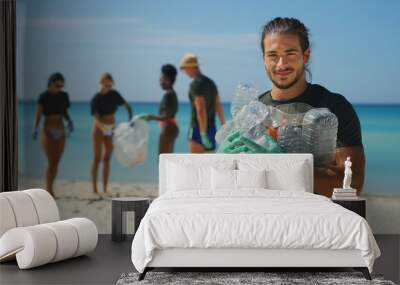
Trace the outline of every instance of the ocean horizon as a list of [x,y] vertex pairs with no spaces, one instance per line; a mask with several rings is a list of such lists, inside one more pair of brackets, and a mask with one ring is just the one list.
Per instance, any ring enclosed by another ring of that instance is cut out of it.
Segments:
[[[400,102],[352,102],[352,105],[356,107],[359,106],[400,106]],[[18,98],[17,100],[19,104],[24,103],[35,103],[37,102],[37,98]],[[126,101],[130,104],[158,104],[161,102],[157,101],[132,101],[128,100]],[[70,100],[71,103],[90,103],[90,100]],[[189,104],[189,101],[180,99],[178,104]],[[220,102],[224,105],[229,105],[232,103],[227,101],[222,101]]]
[[[400,194],[400,184],[398,180],[398,167],[400,159],[400,153],[397,149],[400,141],[400,104],[378,103],[360,103],[353,105],[360,119],[362,130],[362,136],[367,162],[364,192],[382,194]],[[86,101],[72,101],[69,113],[74,122],[75,130],[67,139],[63,156],[59,165],[57,179],[90,181],[90,169],[92,158],[92,144],[90,135],[92,123],[92,118],[90,114],[90,104]],[[33,140],[31,134],[36,105],[36,100],[18,100],[18,121],[19,175],[25,177],[44,178],[47,162],[40,143],[40,139]],[[134,168],[128,168],[119,164],[113,154],[109,182],[132,183],[158,183],[158,162],[157,158],[159,130],[157,122],[151,121],[149,125],[149,139],[147,159],[145,163]],[[176,117],[180,131],[174,147],[176,153],[188,153],[187,139],[190,117],[190,107],[189,102],[180,102],[178,112]],[[145,113],[158,114],[159,102],[129,102],[135,113]],[[128,116],[124,108],[119,108],[116,114],[117,124],[127,120]],[[230,110],[230,103],[223,103],[226,121],[231,119]],[[98,178],[101,182],[101,172],[100,164]],[[218,119],[216,127],[220,127]]]

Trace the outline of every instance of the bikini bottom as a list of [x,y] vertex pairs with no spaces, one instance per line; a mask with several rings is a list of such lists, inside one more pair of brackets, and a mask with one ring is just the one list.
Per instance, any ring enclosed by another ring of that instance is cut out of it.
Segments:
[[64,137],[65,135],[65,131],[64,129],[56,128],[47,128],[49,129],[45,129],[46,134],[52,138],[52,139],[57,140],[58,140]]
[[101,126],[101,128],[100,128],[104,136],[108,137],[112,137],[114,132],[115,126],[114,122],[113,124],[100,123],[99,121],[99,123]]

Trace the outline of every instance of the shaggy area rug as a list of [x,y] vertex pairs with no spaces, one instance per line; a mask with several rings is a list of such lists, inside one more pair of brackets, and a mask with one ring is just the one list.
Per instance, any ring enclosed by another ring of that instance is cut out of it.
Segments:
[[366,280],[361,272],[270,272],[156,272],[152,271],[147,273],[144,280],[138,281],[139,273],[130,273],[122,274],[116,284],[119,285],[139,285],[153,284],[162,285],[166,284],[175,285],[193,284],[234,285],[260,284],[273,285],[291,285],[304,284],[345,285],[349,284],[354,285],[362,284],[375,285],[396,285],[392,281],[384,280],[381,275],[372,275],[373,281]]

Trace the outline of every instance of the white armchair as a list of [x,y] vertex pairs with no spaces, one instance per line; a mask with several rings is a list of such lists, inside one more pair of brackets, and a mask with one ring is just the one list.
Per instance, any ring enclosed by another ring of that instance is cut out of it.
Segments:
[[97,244],[98,236],[98,232],[95,225],[91,220],[84,218],[76,218],[60,221],[58,208],[52,196],[46,191],[42,189],[28,189],[30,190],[7,192],[0,193],[0,262],[10,260],[16,258],[18,265],[20,269],[26,269],[82,255],[94,250]]

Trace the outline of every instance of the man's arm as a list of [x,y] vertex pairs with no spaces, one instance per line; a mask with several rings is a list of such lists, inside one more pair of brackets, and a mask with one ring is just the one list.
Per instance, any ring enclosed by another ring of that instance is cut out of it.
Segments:
[[197,119],[199,124],[199,128],[201,133],[207,133],[207,112],[206,107],[205,100],[203,96],[196,96],[194,100],[194,104],[196,109]]
[[341,147],[336,149],[336,155],[335,157],[336,165],[333,165],[326,168],[314,168],[314,193],[324,195],[331,198],[333,188],[340,188],[343,186],[344,170],[344,162],[349,155],[351,157],[352,165],[352,180],[351,187],[357,189],[358,196],[362,191],[364,182],[365,168],[365,164],[366,162],[365,157],[364,150],[362,146],[352,146],[348,147]]
[[215,110],[219,118],[221,125],[223,125],[225,123],[223,107],[222,106],[219,95],[217,93],[215,100]]

